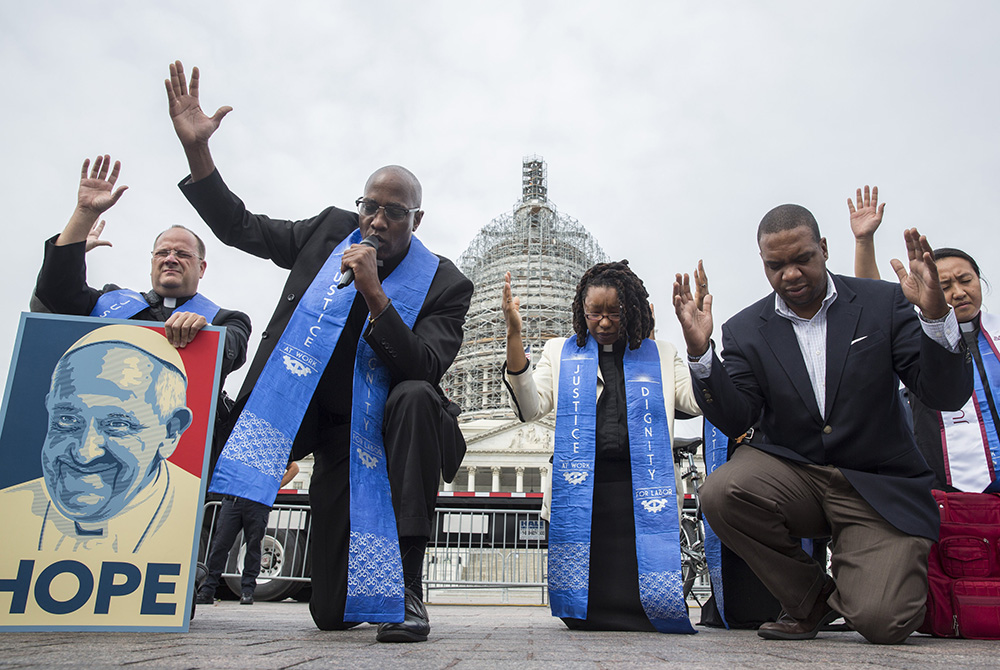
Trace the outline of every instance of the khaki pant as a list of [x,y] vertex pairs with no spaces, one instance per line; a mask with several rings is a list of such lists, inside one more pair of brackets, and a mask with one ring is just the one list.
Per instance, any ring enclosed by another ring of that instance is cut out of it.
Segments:
[[924,620],[927,587],[927,557],[933,541],[901,532],[882,518],[855,490],[835,466],[806,465],[779,458],[746,445],[736,449],[732,459],[709,476],[700,491],[704,513],[713,530],[728,547],[741,556],[792,618],[801,619],[810,614],[826,578],[825,569],[801,549],[799,538],[831,537],[831,572],[837,588],[827,602],[870,642],[892,644],[904,641]]

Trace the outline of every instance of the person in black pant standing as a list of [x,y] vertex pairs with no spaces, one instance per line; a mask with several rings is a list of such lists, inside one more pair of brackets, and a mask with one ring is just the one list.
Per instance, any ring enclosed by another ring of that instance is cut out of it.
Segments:
[[[209,574],[200,587],[196,599],[196,604],[212,604],[231,547],[239,531],[243,529],[246,551],[241,580],[241,591],[240,604],[252,606],[257,577],[260,572],[262,542],[271,510],[270,506],[235,496],[226,495],[223,499],[215,536],[212,543],[208,559]],[[298,465],[291,460],[281,481],[282,488],[299,473]]]

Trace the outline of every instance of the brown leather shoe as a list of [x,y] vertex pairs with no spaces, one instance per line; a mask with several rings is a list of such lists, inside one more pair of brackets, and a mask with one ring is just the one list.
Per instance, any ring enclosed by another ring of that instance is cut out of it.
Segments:
[[840,616],[826,601],[835,587],[833,580],[828,580],[822,589],[812,610],[804,620],[796,620],[783,612],[776,622],[762,624],[758,630],[758,635],[765,639],[788,640],[803,640],[815,638],[819,630],[824,626]]

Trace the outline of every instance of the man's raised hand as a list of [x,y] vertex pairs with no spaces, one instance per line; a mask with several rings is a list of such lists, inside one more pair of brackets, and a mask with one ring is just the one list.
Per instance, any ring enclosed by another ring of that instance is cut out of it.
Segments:
[[708,278],[703,266],[703,261],[699,259],[697,267],[693,276],[696,286],[695,285],[694,297],[696,305],[699,310],[703,309],[704,300],[709,294]]
[[704,288],[700,283],[698,289],[704,289],[705,293],[701,297],[702,303],[700,307],[698,301],[691,291],[689,274],[676,274],[673,286],[673,300],[675,311],[685,339],[688,356],[699,357],[708,350],[713,328],[713,323],[711,310],[712,300],[712,295],[707,292],[707,276],[704,272],[703,267],[699,266],[695,273],[697,281],[703,280]]
[[170,77],[165,82],[170,116],[176,133],[185,149],[200,145],[207,145],[209,139],[218,127],[225,115],[232,111],[232,107],[227,106],[220,107],[211,118],[205,114],[200,105],[199,98],[199,82],[200,74],[197,67],[193,68],[189,88],[182,64],[179,60],[169,66]]
[[900,260],[893,258],[891,262],[893,269],[896,273],[905,296],[914,305],[918,307],[925,318],[933,320],[946,316],[949,310],[939,279],[938,273],[932,250],[925,236],[919,234],[915,227],[904,231],[904,239],[906,244],[909,267],[909,272]]
[[85,248],[85,252],[88,252],[97,247],[102,246],[113,246],[111,241],[99,239],[105,226],[105,221],[103,219],[94,224],[87,236]]
[[85,159],[82,168],[78,196],[77,208],[82,211],[96,218],[115,204],[129,187],[125,186],[114,188],[119,176],[121,167],[120,161],[115,161],[112,167],[110,154],[96,157],[90,169],[90,159]]
[[[87,242],[86,251],[97,245],[111,244],[108,242],[97,242],[91,245],[91,237],[96,229],[97,222],[101,214],[113,206],[129,187],[123,185],[115,189],[115,184],[119,176],[121,165],[119,161],[115,161],[112,167],[110,155],[97,156],[91,168],[90,159],[86,159],[83,163],[78,191],[78,201],[70,218],[63,230],[55,241],[56,247],[83,242]],[[99,230],[94,238],[99,237]]]

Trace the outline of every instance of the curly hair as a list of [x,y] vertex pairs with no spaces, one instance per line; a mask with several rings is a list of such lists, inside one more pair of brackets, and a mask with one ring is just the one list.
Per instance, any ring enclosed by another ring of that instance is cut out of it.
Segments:
[[647,292],[642,281],[628,266],[628,260],[598,264],[585,271],[578,284],[572,306],[573,324],[578,346],[583,347],[588,336],[588,329],[584,311],[584,300],[587,290],[592,287],[608,287],[616,290],[621,306],[621,333],[627,341],[630,349],[637,349],[653,330],[654,323]]

